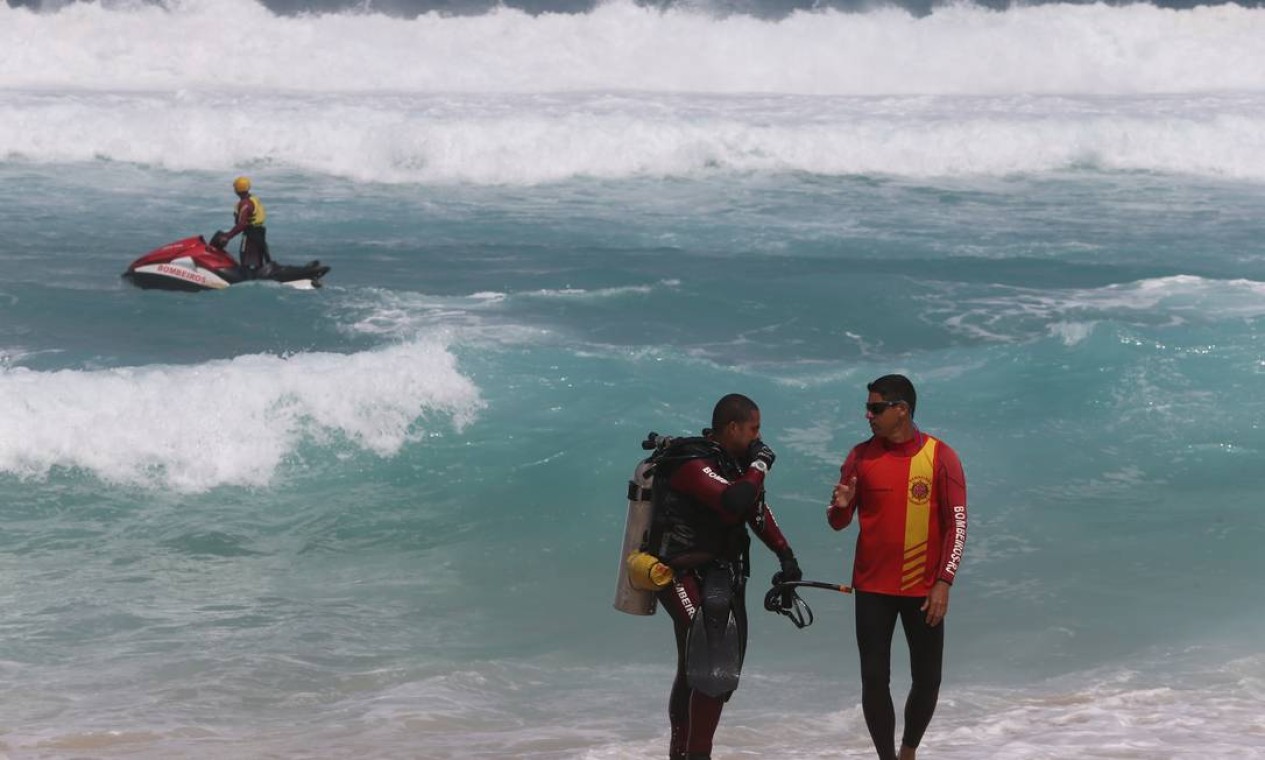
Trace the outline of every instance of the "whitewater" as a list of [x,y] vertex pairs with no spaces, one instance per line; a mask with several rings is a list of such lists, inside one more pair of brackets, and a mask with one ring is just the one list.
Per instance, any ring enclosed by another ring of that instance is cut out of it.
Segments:
[[[944,688],[921,755],[948,760],[1265,758],[1265,618],[1258,609],[1265,359],[1265,45],[1265,10],[1229,4],[1176,9],[1137,4],[942,5],[920,14],[890,6],[757,13],[702,3],[654,8],[616,1],[569,13],[437,8],[404,17],[363,5],[279,13],[249,0],[0,5],[0,648],[0,758],[506,758],[610,760],[665,756],[674,649],[666,615],[635,619],[611,609],[629,479],[646,433],[695,434],[721,394],[742,391],[761,404],[765,439],[778,453],[768,499],[809,578],[847,582],[856,534],[830,532],[823,511],[844,455],[865,436],[865,382],[892,371],[908,374],[919,388],[918,422],[960,452],[970,491],[971,531],[948,616]],[[748,596],[753,630],[741,687],[724,711],[713,757],[869,758],[848,598],[804,593],[818,620],[804,631],[759,608],[776,560],[757,546]],[[287,264],[318,258],[334,268],[317,292],[254,283],[201,295],[139,291],[118,276],[132,259],[171,240],[227,228],[241,173],[266,203],[272,256]],[[902,700],[909,676],[902,641],[894,645],[893,694]]]

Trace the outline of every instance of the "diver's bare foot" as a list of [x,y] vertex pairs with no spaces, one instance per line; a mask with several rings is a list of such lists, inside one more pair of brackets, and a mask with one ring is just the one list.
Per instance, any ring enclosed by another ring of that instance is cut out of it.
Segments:
[[902,744],[899,754],[898,760],[915,760],[916,748],[911,748]]

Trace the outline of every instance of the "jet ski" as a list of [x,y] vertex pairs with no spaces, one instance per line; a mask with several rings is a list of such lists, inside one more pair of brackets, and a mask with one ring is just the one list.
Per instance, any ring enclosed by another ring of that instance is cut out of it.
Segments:
[[[239,266],[237,261],[219,245],[213,245],[199,235],[169,243],[142,256],[130,264],[122,276],[140,288],[188,291],[217,290],[251,280],[273,281],[299,289],[321,288],[321,279],[331,268],[315,260],[297,267],[271,262],[263,266],[253,278]],[[212,237],[212,242],[219,243],[221,232]]]

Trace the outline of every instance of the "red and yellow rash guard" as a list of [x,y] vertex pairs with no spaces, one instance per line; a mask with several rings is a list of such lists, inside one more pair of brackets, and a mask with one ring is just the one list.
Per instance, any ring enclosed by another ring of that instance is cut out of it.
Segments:
[[248,227],[263,227],[266,221],[266,212],[262,203],[257,196],[252,194],[238,202],[234,210],[234,216],[235,226],[226,234],[230,240]]
[[[713,512],[724,525],[735,525],[744,520],[767,547],[780,556],[789,546],[770,509],[761,498],[765,473],[755,468],[748,468],[741,478],[731,481],[721,475],[715,461],[707,458],[688,460],[670,477],[669,488],[689,497]],[[735,486],[739,486],[740,493],[749,489],[750,497],[737,506],[732,494],[725,493]]]
[[841,483],[857,477],[855,497],[846,507],[829,509],[828,520],[836,531],[849,525],[854,513],[859,513],[859,530],[854,561],[853,584],[858,590],[892,595],[922,597],[938,579],[952,583],[958,570],[966,540],[967,520],[965,477],[958,456],[946,443],[919,431],[912,440],[896,445],[875,437],[854,447],[841,468]]
[[262,203],[253,193],[245,199],[240,200],[236,206],[234,215],[237,226],[263,226],[266,221],[266,212]]

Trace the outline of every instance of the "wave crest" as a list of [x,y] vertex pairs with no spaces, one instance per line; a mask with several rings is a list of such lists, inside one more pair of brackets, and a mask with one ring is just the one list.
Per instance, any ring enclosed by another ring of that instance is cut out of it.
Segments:
[[483,407],[477,387],[459,373],[454,357],[439,343],[418,342],[352,355],[308,353],[287,357],[252,355],[187,367],[157,366],[91,371],[36,372],[23,368],[0,367],[0,396],[9,402],[0,407],[0,427],[9,432],[0,443],[0,472],[23,477],[46,477],[56,469],[77,469],[113,483],[198,493],[222,485],[264,486],[304,441],[325,444],[341,440],[381,457],[390,457],[434,427],[448,423],[460,431]]
[[503,7],[480,16],[448,16],[433,12],[409,19],[366,13],[278,16],[251,0],[182,0],[165,8],[130,4],[117,7],[77,3],[50,14],[0,6],[0,89],[305,91],[310,92],[496,92],[621,91],[808,94],[823,95],[1215,92],[1265,89],[1265,10],[1229,5],[1174,11],[1147,5],[1041,5],[998,12],[970,5],[942,6],[923,18],[892,7],[859,14],[828,10],[794,13],[779,19],[642,7],[625,0],[602,4],[585,14],[531,14]]

